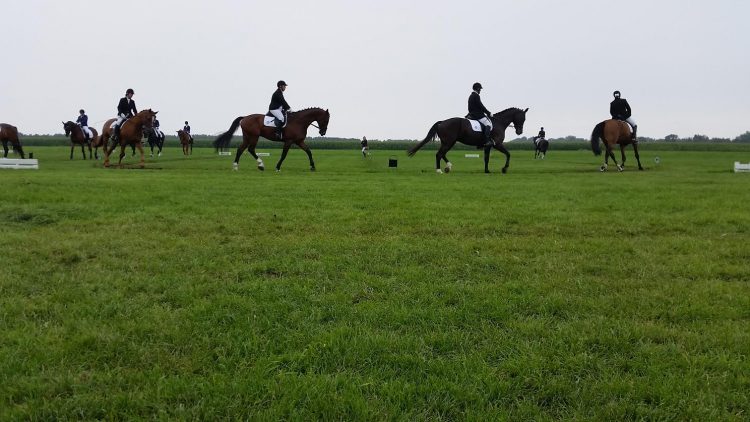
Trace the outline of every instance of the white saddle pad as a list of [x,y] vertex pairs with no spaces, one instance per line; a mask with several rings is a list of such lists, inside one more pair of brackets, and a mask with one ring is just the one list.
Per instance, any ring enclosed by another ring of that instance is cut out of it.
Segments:
[[[275,121],[275,117],[271,116],[264,116],[264,126],[269,127],[276,127]],[[288,118],[284,123],[283,127],[286,127],[288,120]]]
[[467,119],[470,123],[473,130],[473,131],[478,132],[482,132],[482,130],[480,122],[476,120],[468,119]]

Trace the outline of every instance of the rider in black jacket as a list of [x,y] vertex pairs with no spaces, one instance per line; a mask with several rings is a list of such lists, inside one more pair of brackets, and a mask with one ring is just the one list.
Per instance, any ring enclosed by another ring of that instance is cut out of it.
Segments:
[[286,81],[280,80],[277,84],[277,90],[273,93],[269,107],[269,113],[276,118],[276,134],[280,140],[282,137],[284,124],[286,120],[286,114],[291,108],[285,99],[283,93],[287,86]]
[[473,84],[473,90],[468,100],[468,118],[478,120],[482,128],[485,140],[485,147],[490,147],[494,145],[494,143],[490,135],[493,127],[492,120],[491,121],[492,114],[483,104],[480,98],[480,93],[482,89],[482,85],[478,82]]
[[613,95],[615,99],[610,104],[610,113],[613,119],[626,121],[633,129],[632,136],[633,140],[636,140],[637,129],[637,125],[631,115],[632,111],[626,99],[621,98],[621,93],[618,91],[614,91]]

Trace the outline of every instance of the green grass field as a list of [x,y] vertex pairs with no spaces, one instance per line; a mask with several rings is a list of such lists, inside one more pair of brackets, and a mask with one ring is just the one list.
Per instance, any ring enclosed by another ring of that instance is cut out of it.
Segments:
[[[0,420],[99,419],[488,420],[569,419],[748,420],[750,412],[750,174],[731,174],[733,161],[750,161],[750,152],[641,151],[646,171],[638,172],[630,149],[626,172],[597,172],[601,159],[583,151],[551,151],[545,161],[534,161],[532,151],[513,151],[509,174],[500,175],[501,155],[493,155],[490,175],[483,174],[481,160],[464,158],[465,151],[453,152],[454,173],[434,174],[434,151],[422,151],[409,160],[403,151],[375,151],[365,160],[357,150],[321,151],[312,146],[318,171],[311,174],[303,152],[292,149],[281,173],[272,172],[280,150],[271,150],[263,173],[246,154],[239,172],[231,172],[231,157],[217,157],[210,149],[198,149],[186,159],[173,147],[162,158],[147,160],[147,169],[103,169],[100,162],[69,160],[66,147],[28,147],[40,161],[40,171],[0,170],[3,183],[0,205]],[[399,158],[396,170],[386,167],[391,154]]]

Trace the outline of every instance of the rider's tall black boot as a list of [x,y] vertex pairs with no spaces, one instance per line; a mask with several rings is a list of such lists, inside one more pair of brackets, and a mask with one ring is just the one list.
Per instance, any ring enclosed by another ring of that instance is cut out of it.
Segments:
[[636,124],[634,127],[633,125],[633,129],[632,138],[634,142],[637,138],[637,130],[638,126]]
[[494,142],[491,138],[491,130],[489,126],[483,125],[482,128],[483,134],[485,139],[485,143],[484,146],[486,147],[490,147],[494,146]]
[[280,120],[276,119],[276,134],[279,140],[281,140],[283,136],[283,122]]

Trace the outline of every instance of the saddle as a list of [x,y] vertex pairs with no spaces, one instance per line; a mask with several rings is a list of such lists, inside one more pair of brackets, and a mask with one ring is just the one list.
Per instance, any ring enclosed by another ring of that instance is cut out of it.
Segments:
[[[274,128],[278,127],[276,123],[278,120],[274,115],[269,112],[265,114],[263,121],[264,126],[268,127],[272,127]],[[288,123],[288,115],[284,122],[282,127],[286,127]]]

